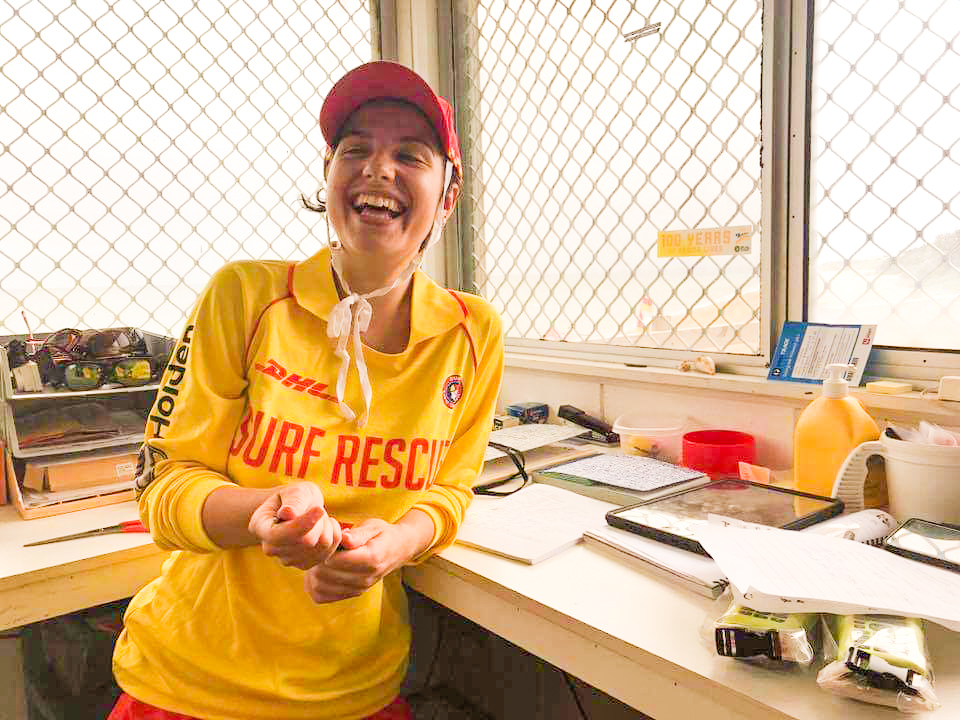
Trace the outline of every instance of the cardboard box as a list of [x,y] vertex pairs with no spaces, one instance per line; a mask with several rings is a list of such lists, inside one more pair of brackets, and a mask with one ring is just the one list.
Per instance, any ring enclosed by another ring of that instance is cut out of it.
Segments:
[[55,491],[87,488],[125,481],[133,482],[137,463],[137,450],[125,447],[86,452],[81,455],[75,454],[48,456],[26,460],[23,486],[39,491],[48,490]]
[[[108,489],[99,492],[93,487],[81,497],[61,500],[41,505],[34,505],[24,499],[24,494],[21,489],[21,480],[17,474],[12,455],[9,451],[4,451],[7,487],[10,501],[15,506],[23,519],[31,519],[52,516],[112,504],[135,500],[135,491],[131,481],[129,489]],[[84,490],[74,490],[73,493],[84,493]]]

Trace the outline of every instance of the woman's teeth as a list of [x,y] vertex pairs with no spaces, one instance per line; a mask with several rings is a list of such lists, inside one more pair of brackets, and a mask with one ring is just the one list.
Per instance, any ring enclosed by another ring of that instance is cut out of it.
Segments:
[[365,194],[361,194],[355,200],[353,208],[359,212],[363,212],[366,208],[376,211],[387,211],[394,217],[398,216],[403,210],[401,205],[391,198],[384,196]]

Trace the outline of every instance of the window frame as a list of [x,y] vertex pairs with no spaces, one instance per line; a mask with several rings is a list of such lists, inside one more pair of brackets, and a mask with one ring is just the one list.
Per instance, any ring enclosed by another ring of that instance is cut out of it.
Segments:
[[[809,230],[813,217],[811,196],[813,175],[811,166],[812,120],[812,82],[814,69],[816,0],[795,3],[790,10],[792,46],[790,56],[790,122],[789,155],[800,172],[791,173],[788,205],[791,209],[787,234],[787,320],[804,321],[808,320],[807,303],[811,285],[807,261],[810,242]],[[873,347],[865,372],[868,377],[893,377],[915,381],[922,385],[933,385],[943,376],[960,374],[960,350],[897,347],[880,345]]]
[[[784,321],[807,320],[809,222],[811,218],[810,193],[810,107],[815,1],[765,0],[763,5],[762,92],[761,177],[762,208],[761,285],[761,352],[757,356],[711,353],[723,372],[764,377]],[[436,52],[439,56],[438,75],[429,78],[458,106],[463,88],[463,74],[456,64],[453,48],[453,19],[455,0],[380,0],[382,18],[396,17],[398,34],[410,37],[412,45],[420,45],[420,58],[430,34],[410,24],[415,16],[408,8],[416,3],[418,19],[431,18],[436,22]],[[680,358],[689,358],[692,352],[643,348],[609,348],[602,352],[576,347],[575,343],[512,339],[507,340],[508,353],[601,364],[612,362],[629,366],[675,367]],[[945,374],[960,374],[960,351],[878,346],[873,348],[865,375],[873,377],[900,377],[929,387]],[[443,261],[434,263],[435,277],[444,277],[449,285],[462,288],[467,280],[463,267],[469,255],[469,215],[460,203],[444,234]],[[425,70],[413,51],[388,54],[389,46],[384,42],[384,58],[407,62],[420,72]],[[388,14],[391,7],[400,9],[392,15]],[[773,203],[775,197],[785,201]]]
[[[771,202],[778,192],[786,193],[787,154],[778,150],[774,138],[779,137],[786,143],[789,107],[787,70],[783,63],[773,63],[779,46],[790,42],[789,28],[783,25],[783,17],[789,17],[790,0],[765,0],[763,9],[761,62],[764,68],[761,75],[761,96],[774,99],[761,105],[761,224],[762,232],[760,255],[760,352],[755,356],[718,352],[708,353],[725,372],[757,376],[766,375],[773,352],[774,342],[786,316],[786,299],[782,290],[786,285],[786,263],[782,261],[786,245],[787,207]],[[507,352],[590,362],[612,362],[629,366],[676,367],[680,359],[689,359],[696,351],[652,348],[611,346],[602,349],[578,347],[576,343],[512,338],[507,337]],[[457,67],[453,42],[454,37],[453,18],[456,3],[474,0],[430,0],[423,5],[434,5],[440,23],[438,30],[440,52],[450,54],[442,63],[447,73],[439,88],[454,100],[455,109],[459,108],[464,93],[469,92],[462,69]],[[460,202],[455,222],[449,223],[445,234],[446,280],[451,286],[465,289],[470,280],[463,271],[470,258],[470,213]],[[411,0],[394,0],[398,6]]]

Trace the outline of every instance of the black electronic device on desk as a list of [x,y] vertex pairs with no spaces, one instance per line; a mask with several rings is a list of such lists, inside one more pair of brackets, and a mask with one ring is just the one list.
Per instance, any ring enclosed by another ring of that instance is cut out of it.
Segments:
[[960,572],[960,527],[952,525],[936,523],[912,517],[903,523],[883,541],[882,548],[908,558],[940,567]]
[[842,513],[844,503],[840,500],[793,490],[739,480],[721,480],[653,500],[612,510],[606,514],[608,524],[704,555],[710,556],[696,539],[695,529],[708,523],[711,515],[720,516],[743,522],[785,529],[801,529]]

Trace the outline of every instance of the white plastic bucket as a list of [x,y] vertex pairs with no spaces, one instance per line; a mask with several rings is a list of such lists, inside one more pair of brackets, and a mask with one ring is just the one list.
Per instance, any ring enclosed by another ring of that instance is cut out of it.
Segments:
[[937,522],[960,523],[960,447],[933,445],[898,440],[884,434],[880,440],[863,443],[852,451],[838,473],[833,494],[844,500],[846,513],[863,509],[863,486],[866,476],[866,463],[869,456],[880,455],[884,460],[890,513],[899,522],[915,517]]

